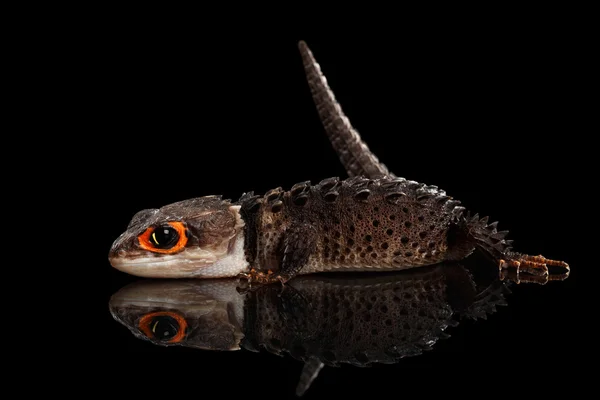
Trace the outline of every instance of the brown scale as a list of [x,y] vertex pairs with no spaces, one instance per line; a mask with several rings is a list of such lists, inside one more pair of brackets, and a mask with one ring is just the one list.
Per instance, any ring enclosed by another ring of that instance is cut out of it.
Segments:
[[258,224],[260,228],[257,233],[257,257],[256,268],[264,270],[278,270],[280,266],[284,234],[290,223],[289,215],[284,212],[283,196],[284,192],[281,188],[277,188],[270,191],[265,194],[260,208],[258,219]]
[[322,235],[319,257],[315,257],[314,261],[305,272],[324,268],[333,269],[357,267],[379,269],[397,269],[434,263],[442,260],[447,247],[446,242],[446,225],[441,225],[431,220],[430,208],[407,198],[397,204],[393,204],[385,200],[386,191],[379,185],[379,181],[366,181],[364,186],[359,184],[355,187],[345,184],[340,184],[339,197],[331,206],[337,219],[321,219]]
[[[332,177],[313,187],[307,182],[297,185],[285,193],[280,187],[268,192],[262,197],[257,226],[257,257],[254,268],[264,271],[268,270],[277,271],[280,266],[286,230],[295,224],[308,223],[316,229],[316,251],[311,256],[306,266],[301,269],[300,274],[334,270],[350,270],[384,269],[395,270],[432,264],[443,261],[448,249],[447,234],[453,208],[427,198],[418,200],[415,188],[404,187],[411,184],[405,180],[386,178],[371,180],[360,178],[342,181]],[[393,195],[401,189],[408,194],[400,196]],[[443,193],[437,193],[438,198],[445,197]]]

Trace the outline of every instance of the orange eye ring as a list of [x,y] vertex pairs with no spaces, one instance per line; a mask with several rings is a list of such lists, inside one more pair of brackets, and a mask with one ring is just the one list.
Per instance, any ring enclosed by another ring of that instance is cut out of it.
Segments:
[[152,252],[164,254],[173,254],[182,250],[186,245],[188,241],[184,224],[180,222],[168,222],[168,225],[172,227],[178,234],[178,240],[172,247],[163,249],[157,248],[155,244],[153,244],[153,236],[158,228],[156,227],[150,227],[145,232],[138,236],[140,246],[144,249]]
[[155,329],[157,325],[155,318],[160,317],[169,317],[175,320],[178,324],[178,330],[174,337],[170,339],[167,343],[179,343],[186,337],[187,324],[186,320],[180,315],[174,312],[163,311],[165,312],[156,312],[147,314],[142,317],[139,322],[139,328],[149,339],[160,339],[155,336]]

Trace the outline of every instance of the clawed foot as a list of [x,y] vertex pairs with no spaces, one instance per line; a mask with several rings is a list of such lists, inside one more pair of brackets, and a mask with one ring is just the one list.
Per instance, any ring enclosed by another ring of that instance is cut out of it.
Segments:
[[[558,280],[564,280],[569,276],[570,268],[568,264],[562,261],[558,261],[547,259],[541,255],[535,256],[513,253],[512,259],[508,260],[500,259],[499,264],[501,279],[510,279],[518,283],[523,282],[544,284],[549,281]],[[555,267],[559,267],[565,269],[566,273],[551,275],[550,276],[548,266]],[[512,275],[508,270],[513,270],[515,271]],[[530,275],[521,275],[522,271]]]
[[245,280],[248,286],[240,290],[246,291],[254,289],[254,290],[264,285],[278,282],[284,285],[286,280],[282,275],[277,274],[270,270],[265,273],[261,271],[255,269],[251,269],[249,273],[240,273],[237,277],[241,280]]

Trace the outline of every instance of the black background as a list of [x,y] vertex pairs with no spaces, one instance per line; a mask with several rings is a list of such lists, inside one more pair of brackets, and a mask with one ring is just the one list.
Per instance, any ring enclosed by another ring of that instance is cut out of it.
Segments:
[[579,99],[579,56],[572,31],[558,24],[538,25],[511,23],[474,31],[460,28],[399,30],[383,35],[362,36],[339,33],[324,35],[284,34],[274,30],[258,36],[253,30],[231,33],[227,29],[198,32],[188,27],[150,30],[136,27],[113,32],[109,26],[100,32],[91,77],[97,94],[91,121],[96,142],[90,142],[102,155],[102,233],[96,270],[106,277],[104,291],[106,333],[92,344],[106,349],[102,357],[110,367],[102,373],[110,381],[134,390],[163,388],[177,396],[183,387],[204,398],[209,389],[226,396],[257,394],[264,398],[291,398],[302,366],[295,361],[263,353],[214,353],[182,348],[162,348],[136,339],[109,315],[108,299],[123,286],[138,279],[112,269],[106,257],[112,241],[122,232],[135,212],[194,197],[218,193],[235,200],[246,190],[261,193],[278,186],[288,189],[297,182],[345,175],[323,131],[307,87],[296,41],[306,39],[348,117],[377,156],[398,176],[441,187],[469,209],[500,221],[499,229],[509,229],[517,250],[570,262],[573,272],[568,280],[545,285],[519,285],[501,310],[486,321],[464,324],[450,330],[452,339],[438,343],[434,352],[393,365],[361,369],[350,367],[323,370],[306,398],[393,393],[418,390],[421,396],[448,394],[479,396],[530,392],[542,395],[577,387],[576,348],[582,340],[579,331],[577,280],[581,266],[577,222],[580,206],[571,189],[579,167],[577,151],[585,137],[578,124],[584,109]]

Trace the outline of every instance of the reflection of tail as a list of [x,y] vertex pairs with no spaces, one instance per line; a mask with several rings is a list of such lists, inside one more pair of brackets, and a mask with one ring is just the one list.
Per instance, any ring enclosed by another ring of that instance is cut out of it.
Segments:
[[508,306],[505,296],[511,293],[511,292],[506,283],[500,280],[495,280],[492,284],[476,295],[476,297],[472,304],[464,311],[460,313],[461,317],[472,319],[474,320],[481,319],[487,320],[488,315],[495,313],[498,306]]
[[369,149],[361,139],[359,133],[354,129],[335,98],[319,66],[305,42],[301,41],[299,47],[311,93],[324,128],[333,146],[349,176],[364,176],[368,178],[374,178],[391,175],[388,170]]
[[515,269],[516,273],[524,272],[536,276],[549,276],[549,271],[548,267],[559,267],[566,270],[566,277],[571,269],[566,262],[548,259],[542,256],[533,256],[512,251],[512,241],[504,239],[509,231],[497,231],[497,221],[491,224],[487,224],[488,218],[479,219],[477,214],[472,217],[466,216],[466,227],[468,238],[474,242],[475,246],[485,254],[497,262],[500,270],[509,269]]
[[324,366],[324,364],[316,358],[310,358],[306,363],[302,371],[298,385],[296,391],[296,395],[299,397],[303,396],[308,389],[312,383],[317,377],[319,373]]

